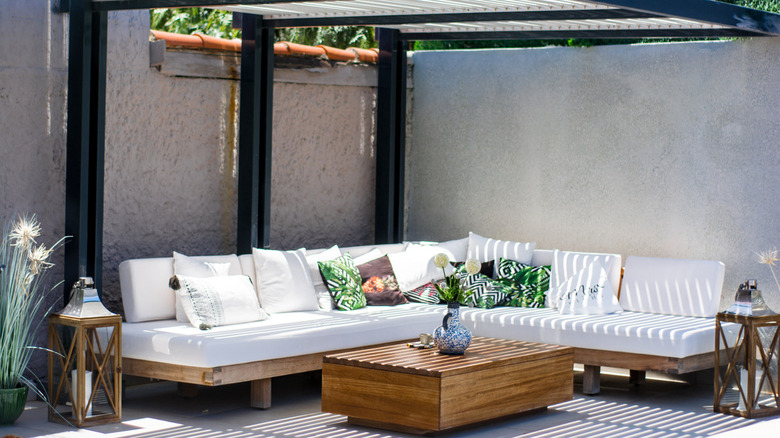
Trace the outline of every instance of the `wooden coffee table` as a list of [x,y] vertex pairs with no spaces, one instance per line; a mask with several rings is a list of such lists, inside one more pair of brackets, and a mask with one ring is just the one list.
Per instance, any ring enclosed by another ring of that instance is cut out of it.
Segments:
[[544,410],[549,405],[573,399],[573,348],[554,345],[475,337],[464,356],[440,355],[436,349],[420,350],[401,344],[369,348],[324,356],[322,374],[322,411],[348,416],[349,424],[381,428],[419,434],[427,434],[533,411]]

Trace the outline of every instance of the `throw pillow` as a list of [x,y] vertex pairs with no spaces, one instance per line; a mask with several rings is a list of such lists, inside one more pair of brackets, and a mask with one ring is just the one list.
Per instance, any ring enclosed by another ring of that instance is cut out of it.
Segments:
[[204,330],[223,325],[235,324],[267,319],[269,317],[260,306],[254,289],[248,276],[243,275],[218,277],[206,277],[202,278],[179,275],[175,275],[171,278],[170,286],[175,292],[190,323],[195,327]]
[[438,295],[438,292],[433,283],[429,282],[421,286],[410,291],[406,291],[402,292],[409,302],[417,302],[427,304],[437,304],[441,301]]
[[363,264],[381,257],[384,255],[380,250],[376,248],[372,248],[371,250],[366,253],[359,256],[353,257],[353,260],[356,266]]
[[362,289],[365,295],[368,306],[391,306],[408,302],[398,287],[398,283],[393,271],[389,258],[386,255],[365,263],[357,265],[361,277]]
[[[551,268],[550,289],[552,290],[567,281],[570,277],[595,261],[600,261],[608,275],[608,279],[613,290],[618,290],[620,284],[621,256],[616,254],[588,253],[561,251],[557,249],[553,251],[553,257]],[[551,307],[557,306],[555,300],[551,301],[548,298],[547,305]]]
[[348,253],[334,260],[318,262],[319,268],[324,281],[328,288],[338,310],[355,310],[366,306],[366,297],[362,289],[361,277],[359,271],[355,265],[351,256]]
[[[473,258],[483,262],[493,260],[497,260],[502,257],[507,259],[514,260],[527,264],[531,264],[535,243],[525,243],[492,239],[483,237],[472,232],[469,232],[468,258]],[[494,273],[491,277],[496,277]]]
[[461,280],[461,286],[466,290],[466,305],[487,309],[493,308],[505,300],[509,289],[504,284],[500,283],[481,273],[470,275],[465,271],[465,263],[456,268],[455,275]]
[[[409,244],[405,251],[396,253],[388,254],[394,272],[398,281],[399,287],[401,291],[411,291],[429,282],[436,282],[444,279],[444,274],[441,269],[436,267],[433,262],[433,258],[440,253],[445,253],[451,260],[455,257],[443,248],[436,246]],[[447,276],[453,271],[448,268]]]
[[572,276],[565,282],[554,289],[550,290],[549,299],[556,301],[556,306],[561,314],[605,314],[623,311],[615,294],[601,261],[596,260]]
[[[491,260],[489,261],[481,263],[480,273],[489,278],[492,278],[494,273],[495,267],[495,260]],[[456,262],[451,262],[452,266],[457,269],[456,270],[462,267],[465,269],[465,262],[458,261]]]
[[[202,258],[196,259],[174,251],[173,258],[174,274],[193,277],[220,277],[229,275],[232,261],[239,265],[239,261],[236,255],[224,256],[216,256],[210,259],[214,261],[206,261]],[[176,321],[187,323],[189,320],[176,294],[174,294],[175,300]]]
[[307,252],[306,257],[315,293],[315,295],[319,295],[321,293],[327,293],[328,290],[322,279],[317,262],[331,260],[335,259],[341,256],[341,252],[338,246],[335,245],[325,250],[314,254],[310,254]]
[[505,284],[510,287],[510,291],[502,305],[513,307],[544,307],[545,297],[549,287],[549,283],[551,268],[550,266],[532,266],[512,260],[501,258],[497,268],[497,280]]
[[319,306],[305,254],[305,248],[293,251],[282,251],[253,248],[253,258],[255,265],[257,284],[257,289],[262,308],[270,314],[298,311],[318,310]]

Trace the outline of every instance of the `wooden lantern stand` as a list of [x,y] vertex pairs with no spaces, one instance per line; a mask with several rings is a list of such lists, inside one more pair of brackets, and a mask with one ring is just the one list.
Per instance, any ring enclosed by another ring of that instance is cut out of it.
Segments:
[[[48,417],[49,421],[73,425],[77,427],[85,427],[121,421],[121,316],[117,315],[89,317],[77,317],[53,313],[49,318],[49,347],[53,353],[49,353],[48,386],[50,404]],[[98,334],[98,329],[105,329],[107,334],[102,339]],[[88,390],[86,383],[90,381],[91,372],[91,385]],[[63,398],[66,402],[60,403]]]
[[[750,418],[763,417],[780,413],[780,397],[778,393],[780,381],[780,372],[777,368],[780,343],[780,315],[750,316],[721,313],[716,316],[716,324],[714,401],[713,411]],[[724,322],[740,324],[738,335],[734,345],[729,345],[723,327]],[[774,331],[768,344],[763,343],[759,335],[760,330]],[[735,386],[738,394],[738,401],[726,401],[726,393]],[[722,376],[719,367],[723,347],[728,364]],[[766,384],[770,391],[762,393],[761,388]]]

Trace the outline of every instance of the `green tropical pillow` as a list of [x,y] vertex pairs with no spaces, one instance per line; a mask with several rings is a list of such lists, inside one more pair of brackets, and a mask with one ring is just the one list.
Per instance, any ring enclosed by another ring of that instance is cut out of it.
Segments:
[[366,298],[362,288],[362,280],[358,269],[349,253],[333,260],[317,262],[324,282],[327,286],[331,295],[335,302],[337,309],[342,310],[355,310],[366,306]]
[[545,295],[549,288],[550,270],[551,266],[532,266],[515,261],[501,258],[497,270],[497,280],[508,287],[507,297],[501,304],[506,306],[517,307],[544,307]]

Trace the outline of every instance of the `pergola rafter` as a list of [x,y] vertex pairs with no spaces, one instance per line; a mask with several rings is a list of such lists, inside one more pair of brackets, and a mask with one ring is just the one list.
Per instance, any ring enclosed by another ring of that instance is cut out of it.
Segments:
[[81,275],[94,277],[98,290],[102,288],[103,177],[107,12],[121,10],[206,6],[240,12],[243,32],[242,48],[240,126],[239,130],[237,252],[243,253],[269,245],[273,90],[273,30],[278,27],[301,27],[347,25],[377,26],[380,46],[378,71],[375,236],[376,243],[394,242],[403,239],[406,66],[407,40],[489,39],[513,39],[739,37],[780,36],[780,15],[707,0],[286,0],[213,0],[64,0],[60,7],[70,14],[66,186],[66,234],[74,237],[65,245],[65,282],[70,285]]

